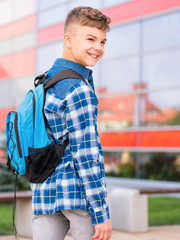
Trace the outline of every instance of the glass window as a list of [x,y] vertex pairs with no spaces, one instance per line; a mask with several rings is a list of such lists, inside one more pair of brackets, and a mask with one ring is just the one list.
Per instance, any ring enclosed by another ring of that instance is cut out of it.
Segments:
[[158,17],[144,21],[144,50],[146,51],[155,49],[166,48],[168,47],[180,45],[180,34],[178,34],[180,31],[180,12],[179,12],[167,15]]
[[102,85],[100,86],[106,88],[107,92],[117,92],[123,90],[133,89],[134,88],[134,84],[138,83],[139,79],[139,62],[138,57],[131,57],[127,58],[126,58],[108,61],[103,62],[101,68],[101,77],[100,81]]
[[123,128],[131,127],[137,124],[138,119],[137,104],[137,95],[119,95],[111,94],[105,95],[105,94],[99,98],[98,115],[98,129],[102,131],[107,130],[120,130]]
[[180,69],[179,65],[180,61],[180,49],[176,50],[148,55],[144,56],[143,65],[143,81],[147,83],[147,87],[150,88],[168,87],[173,86],[180,86]]
[[173,88],[168,90],[164,90],[151,92],[145,96],[146,98],[146,106],[145,125],[180,125],[180,87],[178,88]]
[[12,59],[11,55],[6,55],[1,57],[0,58],[0,80],[3,79],[11,78],[12,74],[12,67],[13,67],[12,63]]
[[0,41],[0,56],[2,56],[10,54],[12,50],[11,49],[12,43],[11,39],[5,39],[7,40]]
[[107,34],[107,42],[105,46],[105,53],[104,58],[110,58],[117,57],[125,55],[138,53],[139,49],[139,23],[135,23],[131,24],[112,28]]
[[132,0],[104,0],[103,3],[103,7],[105,8],[110,7],[116,5],[122,4],[127,2],[134,1]]
[[11,80],[7,81],[9,80],[3,80],[5,81],[0,81],[0,108],[4,108],[12,106],[13,101],[12,100],[12,82]]
[[30,0],[26,1],[22,0],[13,0],[13,15],[14,19],[18,19],[34,13],[36,12],[36,0]]
[[28,75],[30,76],[25,76],[17,78],[1,81],[0,82],[0,100],[1,98],[0,104],[0,108],[13,107],[18,106],[24,98],[29,90],[33,88],[34,88],[34,80],[35,76],[33,75]]
[[100,76],[100,63],[98,62],[95,66],[91,67],[87,67],[90,69],[92,69],[93,73],[93,78],[95,89],[96,87],[97,91],[100,86],[100,80],[99,82]]
[[12,39],[12,52],[20,51],[25,49],[35,47],[36,43],[36,31],[32,31],[34,32],[29,32],[21,35]]
[[97,1],[88,0],[84,1],[80,0],[72,0],[68,3],[69,9],[69,10],[75,8],[73,7],[84,6],[88,6],[99,9],[102,7],[102,0],[95,0]]
[[13,17],[13,6],[12,2],[14,1],[11,0],[8,0],[4,1],[0,1],[0,26],[8,23],[12,21]]
[[63,48],[63,41],[59,41],[55,43],[42,46],[37,49],[37,60],[36,73],[37,71],[39,75],[40,74],[48,70],[53,64],[56,59],[57,58],[62,56]]
[[50,9],[51,10],[47,10],[39,13],[38,16],[38,27],[41,28],[51,25],[61,22],[63,22],[65,19],[67,12],[66,5],[61,5]]
[[12,82],[12,96],[13,106],[18,106],[24,98],[29,90],[34,88],[34,80],[35,76],[33,75],[29,75],[31,76],[26,76],[22,78],[22,77],[17,79],[13,79]]
[[68,0],[60,0],[62,1],[56,0],[50,0],[52,1],[46,0],[38,0],[37,2],[38,6],[38,10],[42,10],[53,6],[55,5],[59,5],[67,1]]

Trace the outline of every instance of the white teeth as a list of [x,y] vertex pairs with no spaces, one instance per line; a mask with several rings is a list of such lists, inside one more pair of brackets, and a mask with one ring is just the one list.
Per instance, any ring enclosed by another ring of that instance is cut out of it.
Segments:
[[99,55],[89,54],[91,57],[95,58],[99,57],[97,56]]

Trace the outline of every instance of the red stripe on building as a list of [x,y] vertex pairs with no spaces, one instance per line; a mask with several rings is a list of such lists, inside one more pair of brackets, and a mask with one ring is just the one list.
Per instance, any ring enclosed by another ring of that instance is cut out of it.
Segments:
[[43,44],[54,41],[58,40],[63,38],[64,32],[64,23],[59,23],[61,24],[54,25],[50,27],[45,28],[38,31],[38,44]]
[[135,1],[130,2],[118,5],[111,8],[106,9],[102,11],[103,13],[111,18],[112,24],[120,22],[125,21],[132,19],[137,18],[140,16],[140,2],[139,0],[135,0]]
[[11,111],[13,111],[17,109],[15,108],[2,108],[4,109],[0,109],[0,131],[5,129],[5,125],[7,114]]
[[0,40],[1,40],[12,37],[16,35],[22,34],[22,33],[34,30],[35,28],[36,30],[36,15],[32,15],[27,17],[13,22],[0,27]]
[[101,132],[99,133],[102,146],[103,147],[108,147],[112,148],[116,147],[119,148],[126,147],[130,147],[135,148],[133,147],[154,148],[179,148],[180,146],[180,130],[175,130],[147,131],[144,130],[139,132],[134,131],[130,132]]
[[151,14],[153,13],[160,12],[166,10],[168,10],[172,8],[180,7],[180,0],[144,0],[142,1],[143,3],[143,15]]
[[151,14],[153,14],[167,10],[169,10],[173,8],[180,7],[180,0],[137,0],[133,1],[115,6],[114,7],[103,10],[103,13],[107,15],[111,18],[112,22],[112,24],[127,21],[133,19],[135,19],[141,16],[145,16]]
[[35,55],[36,50],[34,49],[29,49],[27,50],[15,53],[11,55],[1,57],[0,60],[0,69],[1,71],[0,76],[0,80],[3,79],[7,78],[16,77],[32,74],[35,72],[35,65],[36,53]]

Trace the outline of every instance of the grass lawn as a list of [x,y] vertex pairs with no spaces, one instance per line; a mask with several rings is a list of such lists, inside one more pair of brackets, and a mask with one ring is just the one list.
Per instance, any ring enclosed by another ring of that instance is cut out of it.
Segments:
[[[171,225],[180,224],[180,198],[159,197],[148,197],[148,202],[149,210],[148,208],[149,222],[149,226]],[[14,233],[12,225],[12,203],[0,203],[0,235],[13,235]]]
[[12,208],[13,204],[11,203],[0,203],[0,235],[9,235],[7,234],[11,235],[14,234],[13,228],[12,225]]
[[148,197],[148,206],[149,222],[149,226],[172,225],[175,225],[180,224],[180,198],[160,197]]

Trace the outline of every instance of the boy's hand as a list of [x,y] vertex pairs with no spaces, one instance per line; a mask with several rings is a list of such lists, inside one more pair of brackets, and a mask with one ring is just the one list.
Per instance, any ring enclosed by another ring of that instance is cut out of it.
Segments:
[[112,228],[111,220],[108,220],[107,222],[95,225],[94,228],[95,226],[95,233],[93,237],[91,237],[95,240],[109,240],[111,238]]

